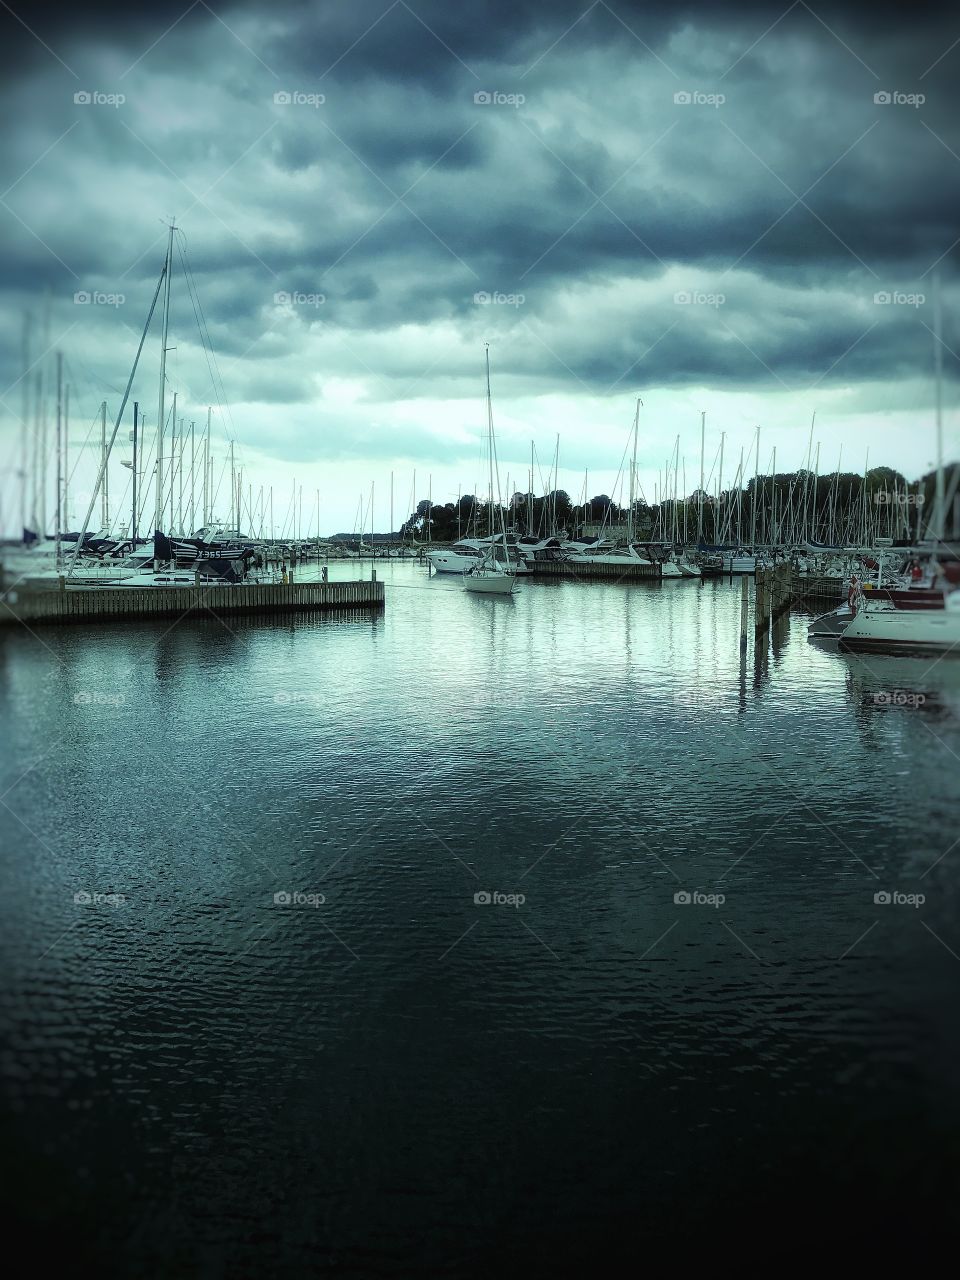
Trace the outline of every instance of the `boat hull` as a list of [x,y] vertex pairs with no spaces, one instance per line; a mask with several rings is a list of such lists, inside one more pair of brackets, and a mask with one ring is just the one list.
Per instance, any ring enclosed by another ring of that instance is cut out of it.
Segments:
[[906,651],[941,652],[956,648],[960,651],[960,608],[902,610],[865,610],[849,622],[840,639],[840,649],[852,652],[887,651]]
[[497,595],[512,595],[515,583],[515,577],[511,574],[504,574],[489,573],[485,574],[464,574],[464,589],[473,593]]

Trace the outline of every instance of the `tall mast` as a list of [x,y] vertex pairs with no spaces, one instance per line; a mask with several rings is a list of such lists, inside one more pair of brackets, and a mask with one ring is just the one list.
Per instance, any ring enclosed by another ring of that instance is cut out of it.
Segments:
[[230,516],[230,531],[229,536],[232,538],[237,527],[236,512],[236,479],[234,449],[234,442],[231,438],[230,445],[230,459],[231,491]]
[[528,536],[532,536],[533,532],[533,512],[534,490],[534,474],[535,470],[534,453],[534,443],[531,439],[530,487],[529,485],[527,520],[527,532]]
[[942,341],[941,337],[942,319],[940,277],[938,271],[934,277],[934,313],[935,391],[936,467],[934,525],[932,532],[938,541],[943,541],[945,530],[945,487],[943,463],[942,396]]
[[170,533],[174,533],[174,486],[176,467],[177,429],[177,397],[178,393],[174,390],[171,418],[171,439],[169,477],[170,497],[170,522],[169,529]]
[[703,542],[703,505],[705,474],[705,411],[701,412],[701,439],[700,462],[700,477],[698,507],[698,542]]
[[814,537],[816,536],[818,521],[818,517],[817,513],[818,503],[819,470],[820,452],[820,442],[818,442],[816,448],[814,471],[812,514],[812,520]]
[[104,480],[101,493],[101,524],[105,531],[109,529],[109,490],[106,465],[107,453],[106,424],[106,401],[101,402],[101,463],[104,473]]
[[486,388],[488,427],[489,483],[490,504],[489,509],[489,533],[492,538],[494,532],[494,514],[493,501],[494,487],[493,432],[492,407],[492,399],[490,375],[489,344],[487,342],[485,350]]
[[[38,473],[39,495],[39,519],[41,536],[47,537],[47,469],[48,465],[47,446],[47,391],[48,378],[45,362],[41,362],[38,378],[38,406],[39,410],[38,427],[39,467]],[[48,295],[46,302],[42,343],[44,353],[50,350],[50,304]]]
[[30,514],[28,510],[28,478],[29,474],[28,457],[30,434],[30,341],[31,319],[30,312],[25,312],[24,317],[22,344],[22,363],[23,367],[22,382],[21,458],[20,473],[20,504],[21,536],[26,529],[30,520]]
[[157,431],[156,504],[155,529],[160,529],[162,524],[163,510],[163,435],[165,423],[165,380],[166,358],[169,329],[170,295],[172,268],[172,254],[175,225],[175,219],[169,226],[168,242],[164,270],[164,291],[162,316],[161,352]]
[[811,419],[808,442],[807,460],[804,475],[804,489],[803,493],[804,515],[803,537],[808,540],[810,536],[808,525],[809,521],[809,484],[812,449],[812,438],[816,414],[814,410]]
[[70,385],[66,384],[64,391],[64,421],[63,425],[64,445],[64,452],[63,517],[65,531],[69,531],[69,504],[70,458],[69,435]]
[[56,359],[57,378],[56,391],[56,514],[55,537],[56,559],[58,570],[60,565],[60,551],[62,520],[63,440],[62,413],[62,397],[63,393],[62,378],[62,352],[58,351]]
[[191,459],[190,480],[190,518],[189,522],[190,526],[189,532],[192,536],[196,529],[195,514],[195,421],[191,421],[190,428],[190,455]]
[[721,540],[717,538],[718,518],[722,516],[722,493],[724,449],[725,436],[726,432],[721,432],[721,436],[717,495],[718,504],[714,519],[714,542],[717,543]]
[[760,428],[758,423],[756,430],[755,469],[754,485],[751,506],[751,548],[754,554],[756,553],[756,522],[758,499],[759,477],[759,462]]
[[210,519],[209,500],[210,476],[210,450],[211,428],[211,409],[208,405],[206,436],[204,450],[204,472],[203,495],[203,525],[206,530]]
[[33,464],[30,470],[31,479],[30,488],[30,494],[31,514],[30,521],[33,531],[43,536],[43,531],[40,524],[38,498],[39,500],[40,430],[41,398],[41,374],[38,370],[35,376],[33,405],[34,425],[32,443],[32,456]]
[[627,533],[628,544],[633,542],[634,534],[634,512],[635,490],[636,460],[638,440],[640,399],[638,396],[635,411],[635,417],[633,427],[633,437],[629,484],[629,501]]
[[132,469],[132,512],[131,527],[132,549],[136,550],[137,526],[138,515],[137,510],[138,464],[138,428],[139,406],[138,402],[134,402],[133,413],[133,425],[132,442],[133,446]]
[[177,521],[179,534],[184,534],[183,523],[183,468],[185,449],[184,419],[181,417],[179,427],[178,483],[178,504]]

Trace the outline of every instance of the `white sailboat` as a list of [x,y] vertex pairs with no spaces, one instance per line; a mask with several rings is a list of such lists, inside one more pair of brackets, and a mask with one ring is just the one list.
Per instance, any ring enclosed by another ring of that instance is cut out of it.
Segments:
[[[486,374],[489,464],[490,473],[491,517],[493,513],[494,492],[500,519],[500,542],[495,551],[492,542],[475,564],[463,573],[464,590],[476,593],[502,595],[512,595],[516,579],[515,569],[502,567],[496,558],[502,545],[502,560],[509,565],[509,555],[499,489],[499,477],[496,464],[490,376],[489,345],[486,345]],[[495,469],[497,483],[494,489]]]

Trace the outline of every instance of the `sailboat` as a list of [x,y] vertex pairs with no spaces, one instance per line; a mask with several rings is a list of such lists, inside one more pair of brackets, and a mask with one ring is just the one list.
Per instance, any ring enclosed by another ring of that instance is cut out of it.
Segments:
[[[496,557],[492,540],[476,563],[463,573],[463,582],[465,590],[476,593],[503,595],[513,594],[517,574],[513,568],[503,568]],[[495,451],[490,374],[489,345],[486,345],[486,377],[490,487],[491,535],[493,522],[494,482],[496,456]],[[508,565],[510,561],[499,489],[499,475],[497,470],[496,498],[500,521],[500,543],[497,550],[502,546],[503,562]]]
[[859,590],[850,601],[854,615],[842,632],[839,647],[844,652],[888,651],[911,653],[942,652],[947,653],[960,649],[960,561],[954,548],[945,543],[946,496],[943,462],[941,309],[939,277],[934,277],[935,420],[937,468],[934,513],[927,530],[935,548],[931,561],[934,592],[942,592],[942,608],[927,603],[922,608],[887,607],[879,600],[869,599]]

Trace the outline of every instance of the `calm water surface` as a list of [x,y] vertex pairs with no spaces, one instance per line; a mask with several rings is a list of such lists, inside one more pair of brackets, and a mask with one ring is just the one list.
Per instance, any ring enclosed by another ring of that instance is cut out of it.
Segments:
[[[61,1236],[75,1264],[122,1275],[484,1275],[511,1262],[533,1275],[632,1257],[642,1243],[728,1231],[746,1210],[768,1224],[840,1219],[865,1207],[886,1232],[956,1230],[960,955],[960,661],[847,656],[808,643],[802,615],[777,630],[765,658],[738,655],[739,584],[525,584],[514,600],[478,599],[415,565],[378,563],[388,600],[381,617],[171,623],[0,634],[0,821],[6,1167],[15,1203],[39,1248]],[[335,564],[331,578],[355,577],[357,565]]]

